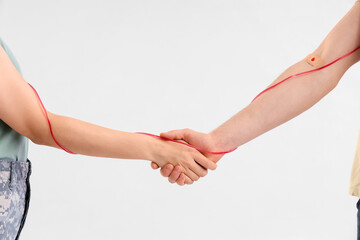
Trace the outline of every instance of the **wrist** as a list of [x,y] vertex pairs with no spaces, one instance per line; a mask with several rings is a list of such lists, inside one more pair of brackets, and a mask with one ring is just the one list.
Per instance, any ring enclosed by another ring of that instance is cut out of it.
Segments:
[[146,143],[145,146],[145,154],[144,159],[149,161],[158,163],[157,161],[159,160],[160,156],[164,151],[164,145],[163,141],[154,137],[148,136],[144,136],[145,138]]
[[232,149],[236,147],[232,146],[229,140],[229,138],[224,137],[219,131],[215,130],[208,134],[213,144],[214,151],[219,151],[219,152],[231,150]]
[[150,161],[154,161],[156,158],[155,154],[159,151],[160,147],[159,146],[159,141],[153,137],[152,136],[148,136],[136,133],[132,133],[135,135],[135,142],[137,142],[137,151],[139,156],[136,157],[136,158],[145,160]]

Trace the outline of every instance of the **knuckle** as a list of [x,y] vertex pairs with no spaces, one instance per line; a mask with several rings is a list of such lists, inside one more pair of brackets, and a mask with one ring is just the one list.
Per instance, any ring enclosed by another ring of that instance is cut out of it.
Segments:
[[195,152],[193,148],[187,147],[186,146],[185,150],[187,154],[191,154],[191,155]]
[[184,137],[188,136],[187,135],[191,133],[191,129],[187,128],[183,129],[183,131]]
[[186,158],[184,162],[187,166],[190,166],[192,163],[193,162],[192,159]]
[[200,152],[199,154],[199,151],[194,148],[190,148],[190,146],[188,149],[190,154],[191,154],[193,159],[201,159],[202,156]]

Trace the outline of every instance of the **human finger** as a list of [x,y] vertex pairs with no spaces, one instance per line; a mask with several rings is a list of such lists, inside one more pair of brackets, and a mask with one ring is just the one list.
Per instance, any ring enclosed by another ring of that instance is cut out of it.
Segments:
[[182,170],[181,166],[177,165],[173,170],[168,178],[169,182],[171,183],[175,183],[178,179],[180,176],[182,172]]
[[175,167],[171,164],[166,164],[165,166],[161,168],[160,172],[163,177],[169,177],[174,168]]

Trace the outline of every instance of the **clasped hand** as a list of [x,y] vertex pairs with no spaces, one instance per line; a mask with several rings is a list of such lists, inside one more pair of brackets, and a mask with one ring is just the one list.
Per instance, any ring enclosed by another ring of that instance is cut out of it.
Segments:
[[[174,163],[176,161],[171,161],[165,164],[161,165],[154,161],[150,163],[153,169],[157,169],[161,166],[160,172],[162,176],[167,177],[170,183],[176,183],[181,186],[187,184],[191,184],[195,181],[199,180],[200,177],[204,177],[208,174],[208,169],[212,170],[216,170],[216,162],[220,160],[223,155],[218,155],[203,153],[200,152],[195,149],[182,145],[185,152],[185,156],[181,156],[182,158],[178,164]],[[194,131],[190,129],[184,129],[180,130],[175,130],[160,134],[161,138],[162,137],[168,138],[173,140],[184,141],[189,144],[197,147],[203,149],[210,151],[217,151],[216,144],[214,139],[211,134],[207,134],[199,132]],[[171,142],[172,144],[176,144],[181,145],[181,144]],[[189,169],[183,166],[189,166]],[[192,158],[194,161],[188,160]],[[184,164],[189,163],[186,165]]]

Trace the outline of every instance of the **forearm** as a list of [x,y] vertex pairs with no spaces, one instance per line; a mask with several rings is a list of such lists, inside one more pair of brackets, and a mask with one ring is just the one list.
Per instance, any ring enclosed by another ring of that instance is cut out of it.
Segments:
[[[211,133],[218,148],[222,150],[232,149],[241,145],[270,130],[286,122],[302,113],[314,105],[332,90],[338,83],[343,74],[355,63],[359,61],[360,55],[358,50],[356,53],[340,61],[328,68],[296,78],[287,81],[259,96],[257,99]],[[328,63],[336,58],[345,54],[360,45],[360,4],[356,3],[348,13],[332,30],[314,53],[320,56]],[[288,76],[305,71],[315,69],[304,60],[302,60],[289,68],[270,85],[275,84]]]
[[[276,127],[299,115],[308,109],[316,103],[334,88],[335,83],[338,79],[324,72],[322,73],[315,73],[311,76],[304,77],[300,80],[291,80],[274,88],[260,96],[254,101],[226,122],[212,132],[211,134],[217,142],[217,146],[221,149],[231,149],[239,146]],[[302,61],[292,66],[295,68],[308,64]]]
[[[115,130],[90,123],[69,117],[54,114],[48,111],[49,118],[52,128],[53,133],[57,141],[65,148],[73,152],[84,155],[100,157],[131,159],[137,159],[154,160],[152,153],[157,146],[157,141],[147,136]],[[53,139],[50,133],[49,128],[44,114],[43,121],[39,124],[42,126],[40,135],[42,136],[38,143],[42,145],[50,146],[60,148]]]
[[[215,170],[217,165],[197,151],[184,145],[140,134],[124,132],[103,127],[93,124],[72,118],[58,115],[48,112],[49,119],[51,123],[53,133],[57,141],[65,148],[76,153],[90,156],[127,159],[141,159],[153,161],[159,166],[163,166],[168,163],[174,166],[178,166],[179,171],[183,172],[186,177],[186,182],[196,181],[207,174],[207,169]],[[60,148],[54,141],[47,126],[45,116],[41,121],[41,132],[42,136],[37,143],[40,144]]]

